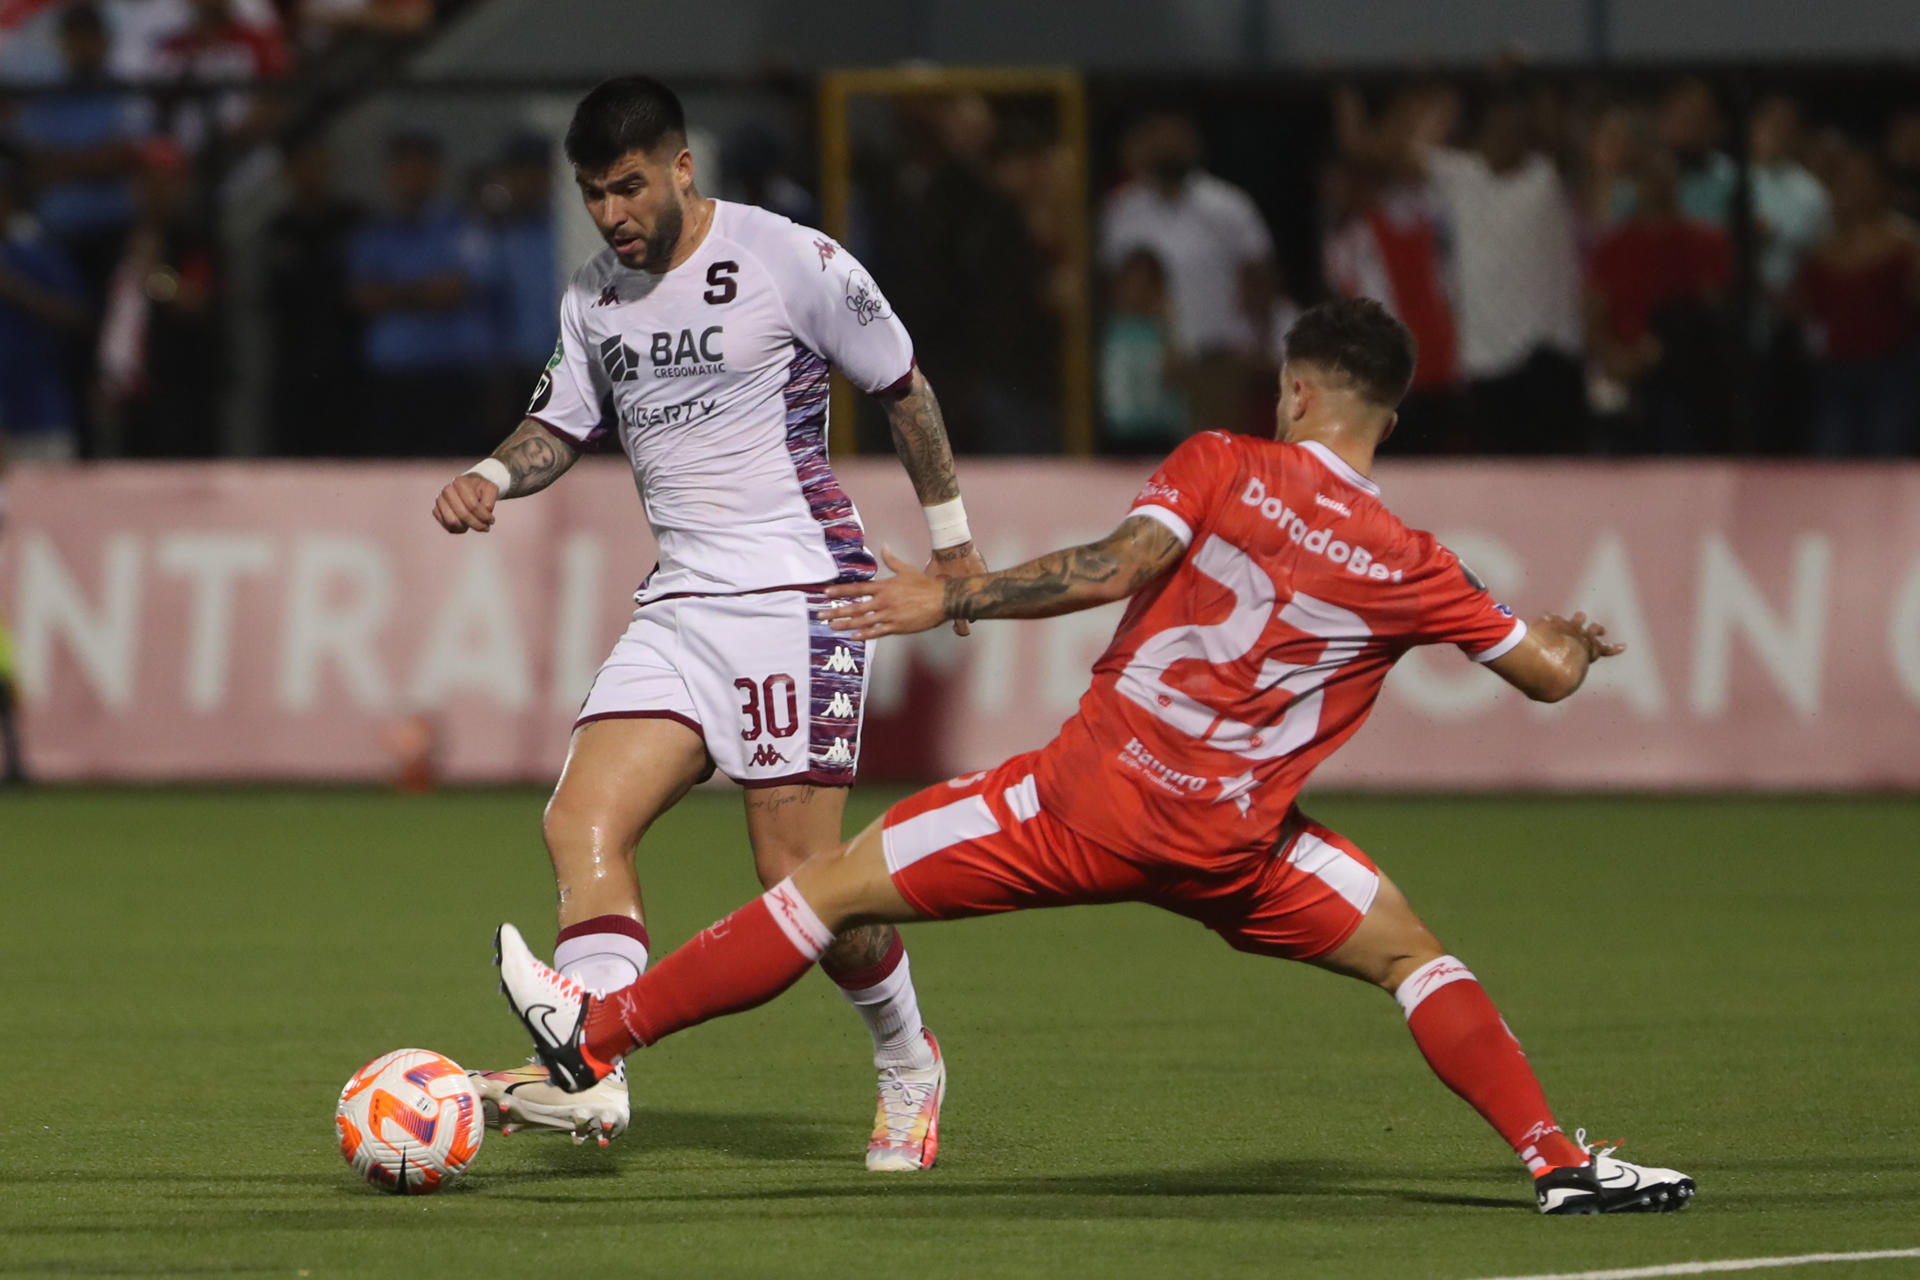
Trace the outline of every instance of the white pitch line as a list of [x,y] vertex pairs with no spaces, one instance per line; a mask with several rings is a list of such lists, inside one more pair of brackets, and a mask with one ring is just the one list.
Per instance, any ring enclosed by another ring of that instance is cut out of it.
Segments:
[[1817,1253],[1804,1255],[1688,1262],[1641,1267],[1586,1271],[1570,1273],[1543,1273],[1525,1276],[1492,1277],[1487,1280],[1645,1280],[1656,1277],[1683,1276],[1874,1260],[1920,1258],[1920,1248],[1890,1250]]

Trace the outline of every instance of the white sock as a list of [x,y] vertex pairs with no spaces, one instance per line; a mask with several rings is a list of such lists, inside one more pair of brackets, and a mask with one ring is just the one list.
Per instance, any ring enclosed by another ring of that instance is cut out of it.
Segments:
[[649,957],[648,946],[638,938],[622,932],[591,932],[565,937],[555,945],[555,968],[565,976],[578,982],[597,996],[604,996],[636,981],[646,968]]
[[926,1038],[915,989],[911,979],[909,957],[901,950],[897,961],[884,976],[865,987],[852,987],[840,982],[843,993],[865,1021],[874,1043],[874,1062],[877,1069],[892,1067],[924,1069],[934,1066],[933,1051]]

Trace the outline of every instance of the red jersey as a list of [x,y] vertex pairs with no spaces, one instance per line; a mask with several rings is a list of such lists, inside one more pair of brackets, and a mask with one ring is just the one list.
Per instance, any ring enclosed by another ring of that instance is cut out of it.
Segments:
[[1189,549],[1175,570],[1132,600],[1075,714],[1040,756],[1035,778],[1044,809],[1091,839],[1121,853],[1206,865],[1225,854],[1272,845],[1310,772],[1363,724],[1394,661],[1417,644],[1453,643],[1482,663],[1508,652],[1525,636],[1526,625],[1496,601],[1431,534],[1407,528],[1380,502],[1376,486],[1319,443],[1287,444],[1208,431],[1181,444],[1143,488],[1129,514],[1155,519],[1176,533]]
[[1607,326],[1611,336],[1622,343],[1636,342],[1648,333],[1652,317],[1662,306],[1676,302],[1702,302],[1727,289],[1732,273],[1732,258],[1727,234],[1714,225],[1682,218],[1652,222],[1630,221],[1608,235],[1595,247],[1588,265],[1588,283],[1607,300]]

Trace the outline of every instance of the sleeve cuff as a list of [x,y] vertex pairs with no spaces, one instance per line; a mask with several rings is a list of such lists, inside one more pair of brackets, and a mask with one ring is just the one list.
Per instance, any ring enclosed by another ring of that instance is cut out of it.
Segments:
[[1524,620],[1516,617],[1513,626],[1504,638],[1489,648],[1470,655],[1474,662],[1484,664],[1489,663],[1505,655],[1517,646],[1527,634],[1528,626]]
[[1140,516],[1154,520],[1173,532],[1183,546],[1191,546],[1193,535],[1190,525],[1180,516],[1166,507],[1153,504],[1147,504],[1134,507],[1128,513],[1128,517]]
[[917,367],[917,359],[911,360],[907,371],[895,381],[871,392],[875,398],[892,401],[903,398],[910,392]]

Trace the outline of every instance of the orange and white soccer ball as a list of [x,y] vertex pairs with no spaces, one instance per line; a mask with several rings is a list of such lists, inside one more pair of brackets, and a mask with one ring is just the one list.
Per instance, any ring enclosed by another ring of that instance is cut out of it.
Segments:
[[355,1073],[341,1093],[335,1120],[343,1155],[354,1170],[375,1186],[395,1194],[418,1195],[433,1193],[463,1174],[477,1156],[485,1133],[480,1093],[461,1067],[443,1055],[424,1049],[401,1049],[375,1059]]

